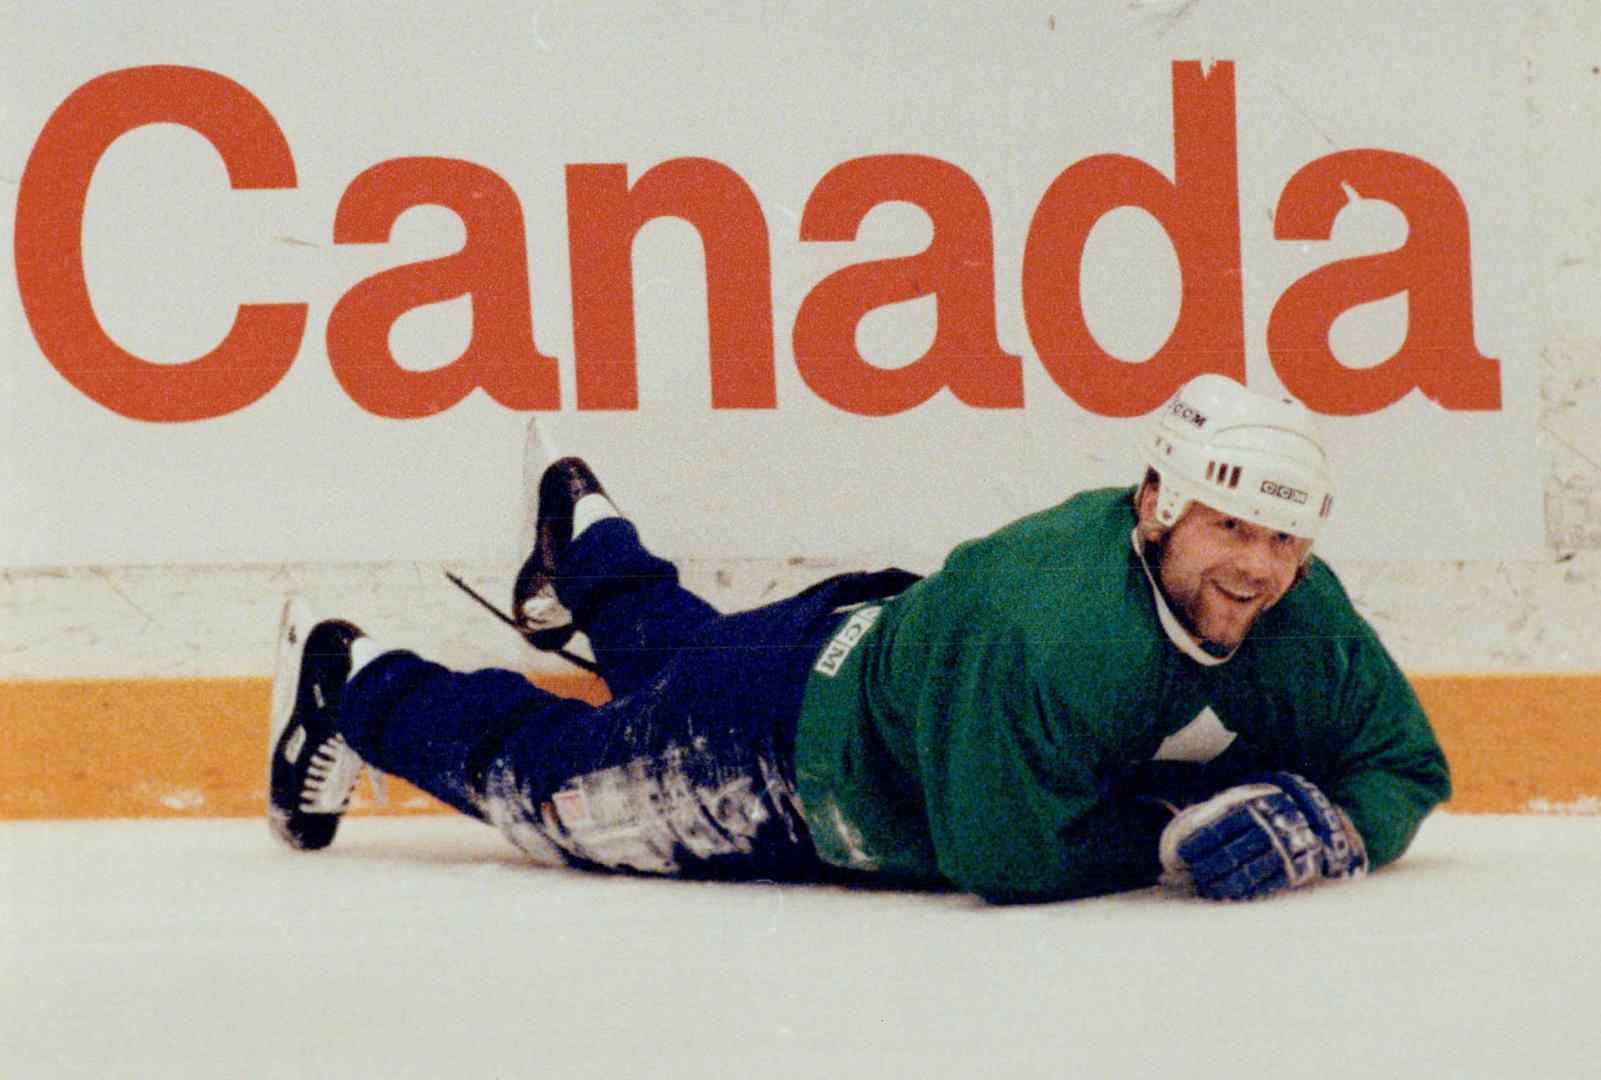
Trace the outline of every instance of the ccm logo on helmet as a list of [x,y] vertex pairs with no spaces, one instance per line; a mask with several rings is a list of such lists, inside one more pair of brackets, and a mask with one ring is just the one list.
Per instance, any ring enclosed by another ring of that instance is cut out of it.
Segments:
[[1308,497],[1307,492],[1267,480],[1263,480],[1260,486],[1260,492],[1299,504],[1306,504]]
[[1170,409],[1172,415],[1199,428],[1204,427],[1207,419],[1205,415],[1201,413],[1181,400],[1175,400]]

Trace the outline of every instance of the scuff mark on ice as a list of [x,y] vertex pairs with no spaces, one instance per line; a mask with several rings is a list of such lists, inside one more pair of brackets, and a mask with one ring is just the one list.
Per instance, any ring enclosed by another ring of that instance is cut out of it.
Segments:
[[1590,816],[1601,815],[1601,796],[1585,795],[1573,800],[1563,801],[1553,801],[1541,798],[1529,799],[1521,808],[1524,813],[1548,815]]

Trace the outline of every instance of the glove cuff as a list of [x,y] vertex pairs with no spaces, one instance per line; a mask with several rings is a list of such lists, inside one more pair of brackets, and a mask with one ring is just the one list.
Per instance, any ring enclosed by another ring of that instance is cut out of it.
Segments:
[[1277,771],[1256,779],[1278,786],[1293,800],[1304,815],[1323,845],[1322,876],[1326,878],[1356,877],[1365,874],[1369,865],[1363,839],[1344,810],[1333,803],[1323,791],[1305,777],[1286,771]]

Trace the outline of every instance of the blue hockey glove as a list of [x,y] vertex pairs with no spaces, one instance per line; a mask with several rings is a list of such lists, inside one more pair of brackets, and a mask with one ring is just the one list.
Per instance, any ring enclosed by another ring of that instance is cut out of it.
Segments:
[[1164,885],[1190,887],[1208,899],[1256,899],[1289,889],[1303,888],[1323,880],[1353,877],[1366,873],[1367,859],[1361,839],[1347,818],[1316,786],[1295,774],[1280,772],[1226,790],[1176,816],[1161,835],[1160,848]]

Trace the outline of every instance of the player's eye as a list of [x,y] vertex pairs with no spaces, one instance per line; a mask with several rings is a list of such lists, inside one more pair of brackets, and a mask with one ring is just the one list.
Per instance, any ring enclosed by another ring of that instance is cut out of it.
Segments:
[[1225,518],[1221,520],[1220,525],[1224,529],[1230,531],[1236,531],[1239,527],[1240,523],[1237,519],[1231,518]]

